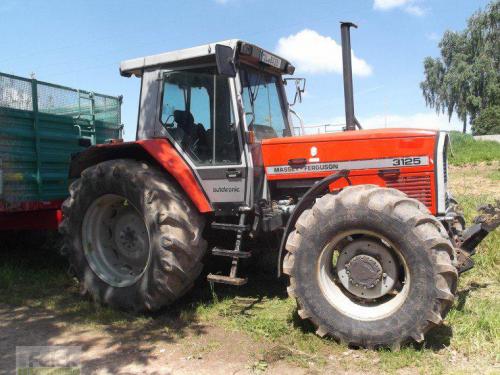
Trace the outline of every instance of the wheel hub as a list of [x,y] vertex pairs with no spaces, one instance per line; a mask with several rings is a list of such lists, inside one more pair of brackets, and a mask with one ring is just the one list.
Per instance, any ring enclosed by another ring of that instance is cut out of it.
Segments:
[[358,255],[354,257],[345,265],[346,273],[348,273],[350,282],[368,289],[375,287],[376,284],[380,282],[383,273],[382,267],[378,261],[374,257],[367,255]]
[[106,194],[95,200],[87,210],[84,216],[82,228],[82,239],[85,255],[91,269],[106,283],[115,287],[124,287],[134,284],[146,270],[150,257],[150,247],[148,230],[144,220],[139,211],[123,197],[113,194]]
[[336,263],[336,270],[338,279],[345,289],[355,296],[367,299],[372,299],[381,297],[390,292],[393,288],[398,277],[398,271],[396,259],[390,250],[382,242],[366,239],[359,239],[349,243],[341,250]]
[[122,246],[129,248],[135,247],[135,246],[137,242],[137,238],[136,234],[131,228],[127,227],[123,230],[122,230],[119,236]]
[[147,233],[143,222],[139,216],[135,213],[133,208],[127,208],[124,210],[119,210],[114,225],[112,224],[115,243],[118,251],[128,258],[132,258],[133,259],[141,257],[142,252],[145,250],[145,246],[147,242]]

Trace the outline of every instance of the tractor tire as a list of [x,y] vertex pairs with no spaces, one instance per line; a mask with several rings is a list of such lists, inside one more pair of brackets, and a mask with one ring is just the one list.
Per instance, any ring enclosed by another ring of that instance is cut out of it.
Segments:
[[316,333],[320,336],[328,335],[343,343],[356,347],[397,349],[412,340],[423,342],[425,333],[442,322],[445,315],[454,301],[458,274],[453,264],[456,256],[455,251],[442,224],[419,202],[394,189],[383,188],[373,185],[361,185],[346,188],[337,194],[327,194],[316,201],[312,208],[304,211],[287,239],[283,272],[289,276],[288,294],[297,300],[298,314],[302,319],[309,319],[317,328]]
[[205,220],[182,191],[177,182],[162,171],[148,164],[128,159],[119,159],[102,162],[83,171],[80,178],[70,185],[70,197],[62,204],[63,218],[59,228],[63,238],[62,253],[68,257],[72,271],[79,280],[82,294],[89,294],[96,302],[122,310],[133,312],[155,311],[175,301],[189,290],[202,270],[202,259],[208,246],[202,236]]

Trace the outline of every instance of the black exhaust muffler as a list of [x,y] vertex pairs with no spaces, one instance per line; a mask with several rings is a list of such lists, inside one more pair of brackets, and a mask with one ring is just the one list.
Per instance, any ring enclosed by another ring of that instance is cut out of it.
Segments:
[[353,85],[352,74],[351,50],[350,33],[350,27],[358,28],[355,24],[350,22],[341,22],[341,39],[342,49],[343,71],[344,90],[345,106],[346,128],[347,131],[356,130],[356,126],[360,129],[362,128],[355,116],[354,111]]

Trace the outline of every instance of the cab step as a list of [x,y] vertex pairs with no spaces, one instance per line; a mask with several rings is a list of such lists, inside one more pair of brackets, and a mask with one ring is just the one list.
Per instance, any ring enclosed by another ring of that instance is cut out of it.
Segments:
[[212,274],[208,274],[207,276],[207,280],[212,283],[218,283],[231,285],[236,286],[241,286],[246,284],[248,280],[245,278],[234,277],[219,275]]
[[212,254],[218,256],[224,256],[232,258],[231,263],[231,268],[228,276],[209,274],[206,279],[211,283],[219,283],[237,286],[243,285],[247,283],[247,278],[240,278],[235,275],[237,275],[239,259],[243,258],[247,258],[251,256],[250,252],[241,251],[243,238],[244,238],[244,233],[250,230],[251,226],[245,223],[249,208],[245,206],[239,208],[240,214],[238,224],[211,222],[211,229],[227,230],[236,232],[235,244],[234,249],[231,250],[214,247],[212,250]]
[[236,224],[224,223],[212,222],[211,224],[211,228],[214,229],[224,230],[237,231],[249,231],[250,229],[250,225],[242,224]]
[[237,251],[229,249],[223,249],[215,247],[212,250],[212,254],[218,256],[234,257],[239,258],[247,258],[251,257],[251,252]]

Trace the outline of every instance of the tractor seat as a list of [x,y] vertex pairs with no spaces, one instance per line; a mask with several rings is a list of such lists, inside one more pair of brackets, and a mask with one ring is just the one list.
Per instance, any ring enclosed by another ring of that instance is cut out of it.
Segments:
[[194,120],[194,118],[190,111],[175,110],[173,114],[174,118],[174,120],[178,125],[179,128],[183,130],[184,133],[191,135],[194,131],[195,127]]
[[175,110],[173,114],[174,120],[178,125],[178,136],[174,137],[181,145],[185,149],[194,146],[197,148],[190,151],[197,155],[195,156],[199,159],[206,160],[211,154],[210,145],[207,139],[207,132],[202,124],[196,124],[193,116],[190,111]]

